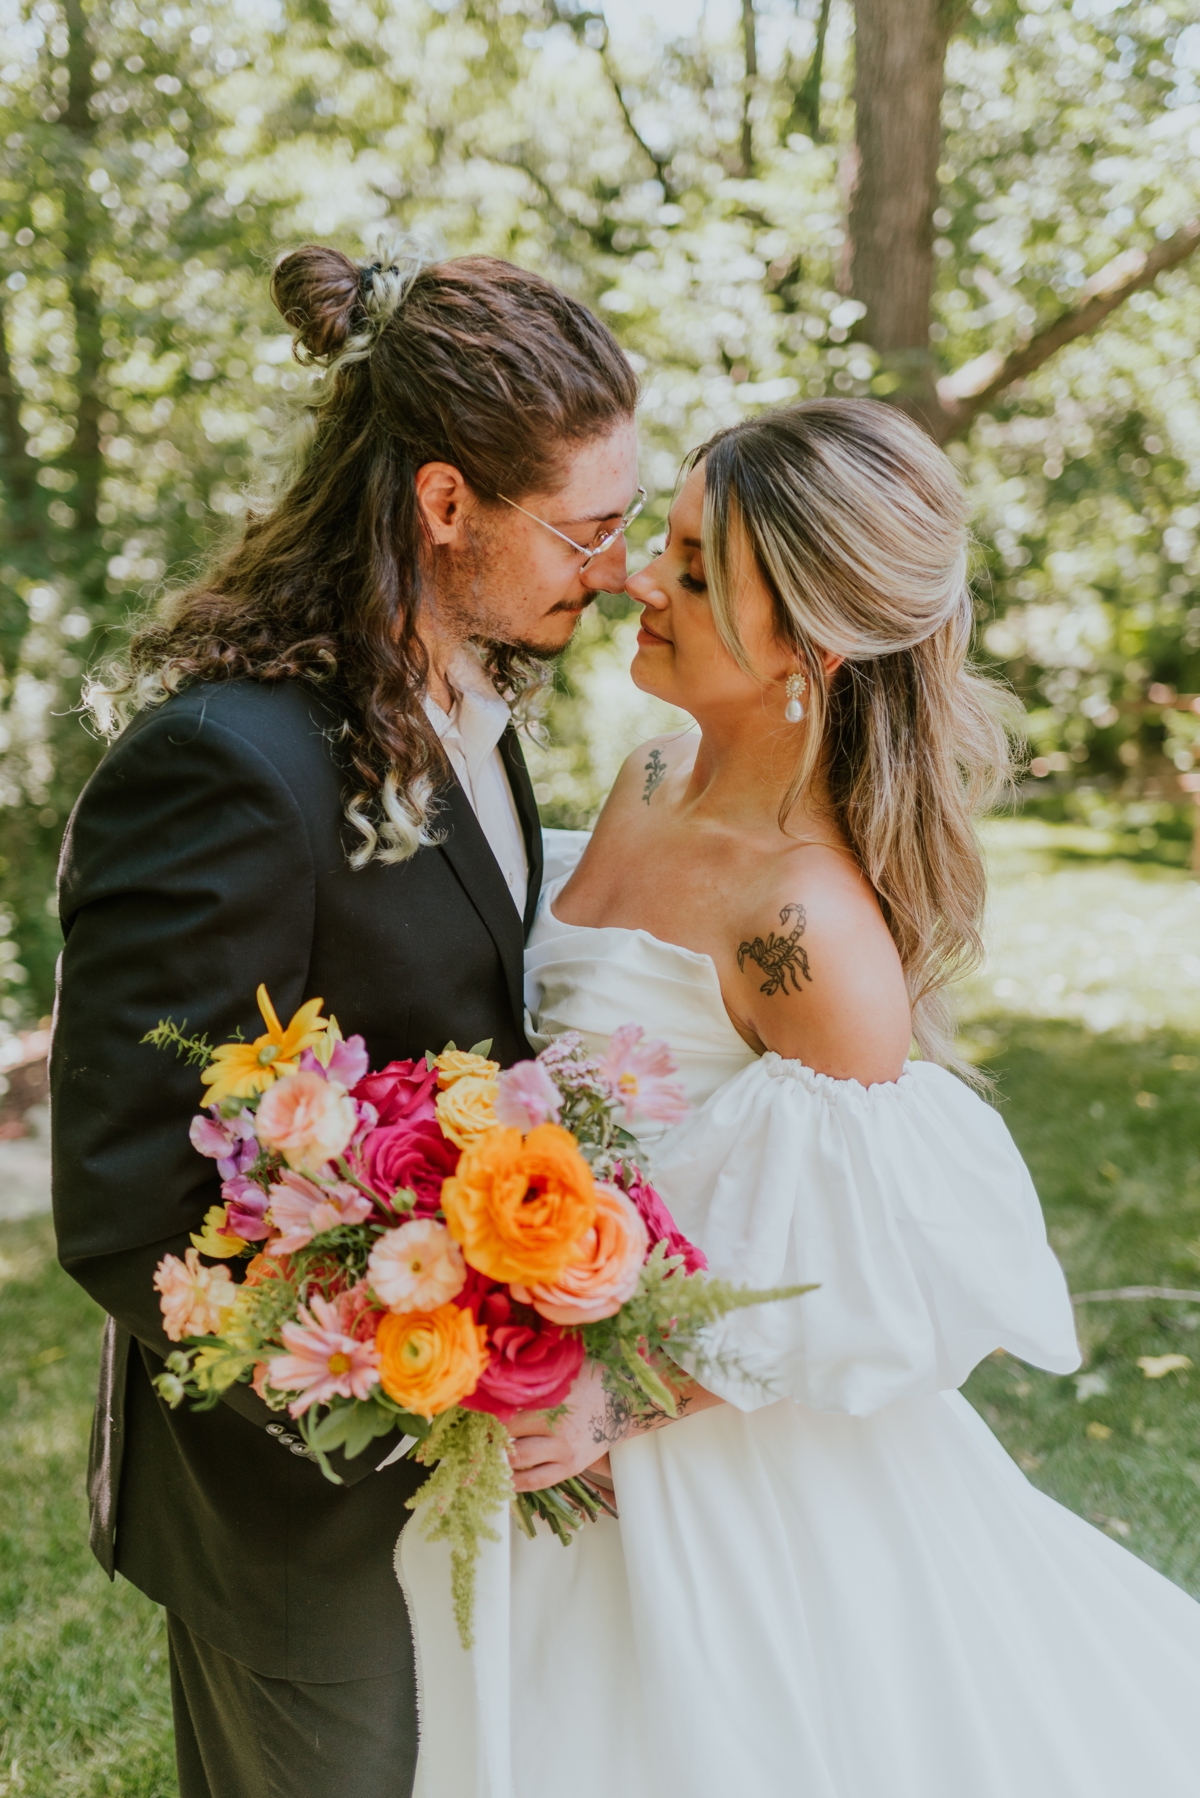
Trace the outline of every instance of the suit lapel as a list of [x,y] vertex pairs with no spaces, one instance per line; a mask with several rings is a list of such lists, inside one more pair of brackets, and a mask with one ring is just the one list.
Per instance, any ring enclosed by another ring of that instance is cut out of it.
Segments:
[[499,745],[525,841],[529,877],[524,922],[524,934],[528,937],[537,909],[543,876],[543,847],[541,823],[532,786],[515,728],[511,726],[505,732]]
[[461,786],[454,778],[439,793],[440,807],[436,822],[443,836],[439,851],[446,857],[495,943],[504,969],[514,1019],[521,1034],[524,1014],[523,987],[524,927],[511,895],[485,835]]

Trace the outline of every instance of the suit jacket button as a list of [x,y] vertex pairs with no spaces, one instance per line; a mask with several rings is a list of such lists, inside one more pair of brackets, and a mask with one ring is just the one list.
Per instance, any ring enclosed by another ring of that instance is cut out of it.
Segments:
[[277,1423],[271,1423],[266,1426],[267,1433],[277,1437],[282,1436],[284,1432],[284,1425]]
[[282,1445],[288,1446],[294,1444],[297,1440],[294,1435],[286,1433],[281,1433],[278,1439]]
[[309,1451],[307,1447],[303,1442],[297,1441],[293,1441],[291,1445],[291,1452],[295,1455],[308,1455]]

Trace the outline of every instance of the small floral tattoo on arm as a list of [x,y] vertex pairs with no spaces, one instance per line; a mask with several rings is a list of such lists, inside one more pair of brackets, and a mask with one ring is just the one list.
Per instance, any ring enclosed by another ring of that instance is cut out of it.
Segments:
[[651,752],[649,759],[645,765],[645,779],[642,796],[644,802],[648,805],[654,793],[662,783],[668,770],[666,760],[656,747]]
[[786,996],[790,977],[793,992],[800,993],[802,989],[798,976],[811,983],[812,977],[807,953],[800,941],[806,926],[806,915],[803,906],[789,903],[780,913],[780,924],[786,928],[790,918],[793,922],[790,934],[783,936],[771,931],[765,940],[759,936],[741,943],[737,952],[739,970],[744,972],[747,960],[756,964],[767,977],[758,990],[768,997],[782,991]]

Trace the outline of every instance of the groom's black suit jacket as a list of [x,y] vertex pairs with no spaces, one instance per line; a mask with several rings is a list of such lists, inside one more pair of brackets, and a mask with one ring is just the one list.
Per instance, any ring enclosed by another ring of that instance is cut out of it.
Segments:
[[362,1033],[373,1065],[490,1038],[501,1063],[523,1057],[522,953],[541,882],[541,839],[532,790],[513,731],[500,744],[527,844],[531,875],[526,913],[520,918],[478,822],[456,782],[441,794],[441,842],[403,863],[351,870],[346,859],[341,781],[331,746],[339,719],[308,686],[242,681],[197,686],[138,716],[108,753],[82,795],[66,835],[59,887],[64,946],[51,1062],[55,1214],[62,1264],[109,1312],[89,1480],[94,1550],[111,1575],[114,1567],[218,1649],[267,1676],[317,1683],[371,1677],[410,1665],[409,1621],[392,1570],[393,1546],[422,1473],[407,1461],[374,1471],[396,1440],[386,1437],[340,1468],[347,1484],[333,1486],[248,1387],[236,1386],[213,1411],[169,1410],[150,1386],[170,1346],[163,1335],[152,1273],[164,1253],[182,1254],[220,1190],[214,1167],[189,1147],[188,1125],[203,1098],[197,1070],[139,1040],[167,1015],[216,1041],[261,1033],[254,991],[264,981],[282,1019],[317,996],[348,1033]]

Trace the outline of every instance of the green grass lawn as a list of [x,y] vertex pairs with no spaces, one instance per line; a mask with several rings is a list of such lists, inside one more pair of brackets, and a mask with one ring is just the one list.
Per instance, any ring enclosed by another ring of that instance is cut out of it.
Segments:
[[[1105,860],[1087,833],[1018,823],[988,827],[995,889],[992,957],[970,994],[968,1031],[976,1052],[997,1074],[997,1097],[1042,1193],[1051,1235],[1076,1293],[1133,1284],[1200,1289],[1200,886],[1152,859]],[[0,1793],[52,1798],[174,1798],[168,1715],[165,1637],[157,1610],[122,1582],[110,1587],[86,1552],[83,1471],[100,1323],[98,1311],[55,1267],[48,1220],[0,1227]],[[1200,1304],[1137,1301],[1089,1304],[1078,1311],[1086,1358],[1082,1375],[1056,1379],[1006,1357],[992,1358],[971,1377],[966,1392],[1036,1483],[1200,1596]],[[1138,1366],[1138,1357],[1180,1355],[1197,1364],[1150,1380]]]
[[57,1798],[174,1798],[176,1787],[170,1736],[165,1631],[157,1608],[122,1581],[110,1586],[87,1551],[84,1466],[102,1318],[96,1306],[56,1267],[48,1218],[0,1226],[0,1793]]

